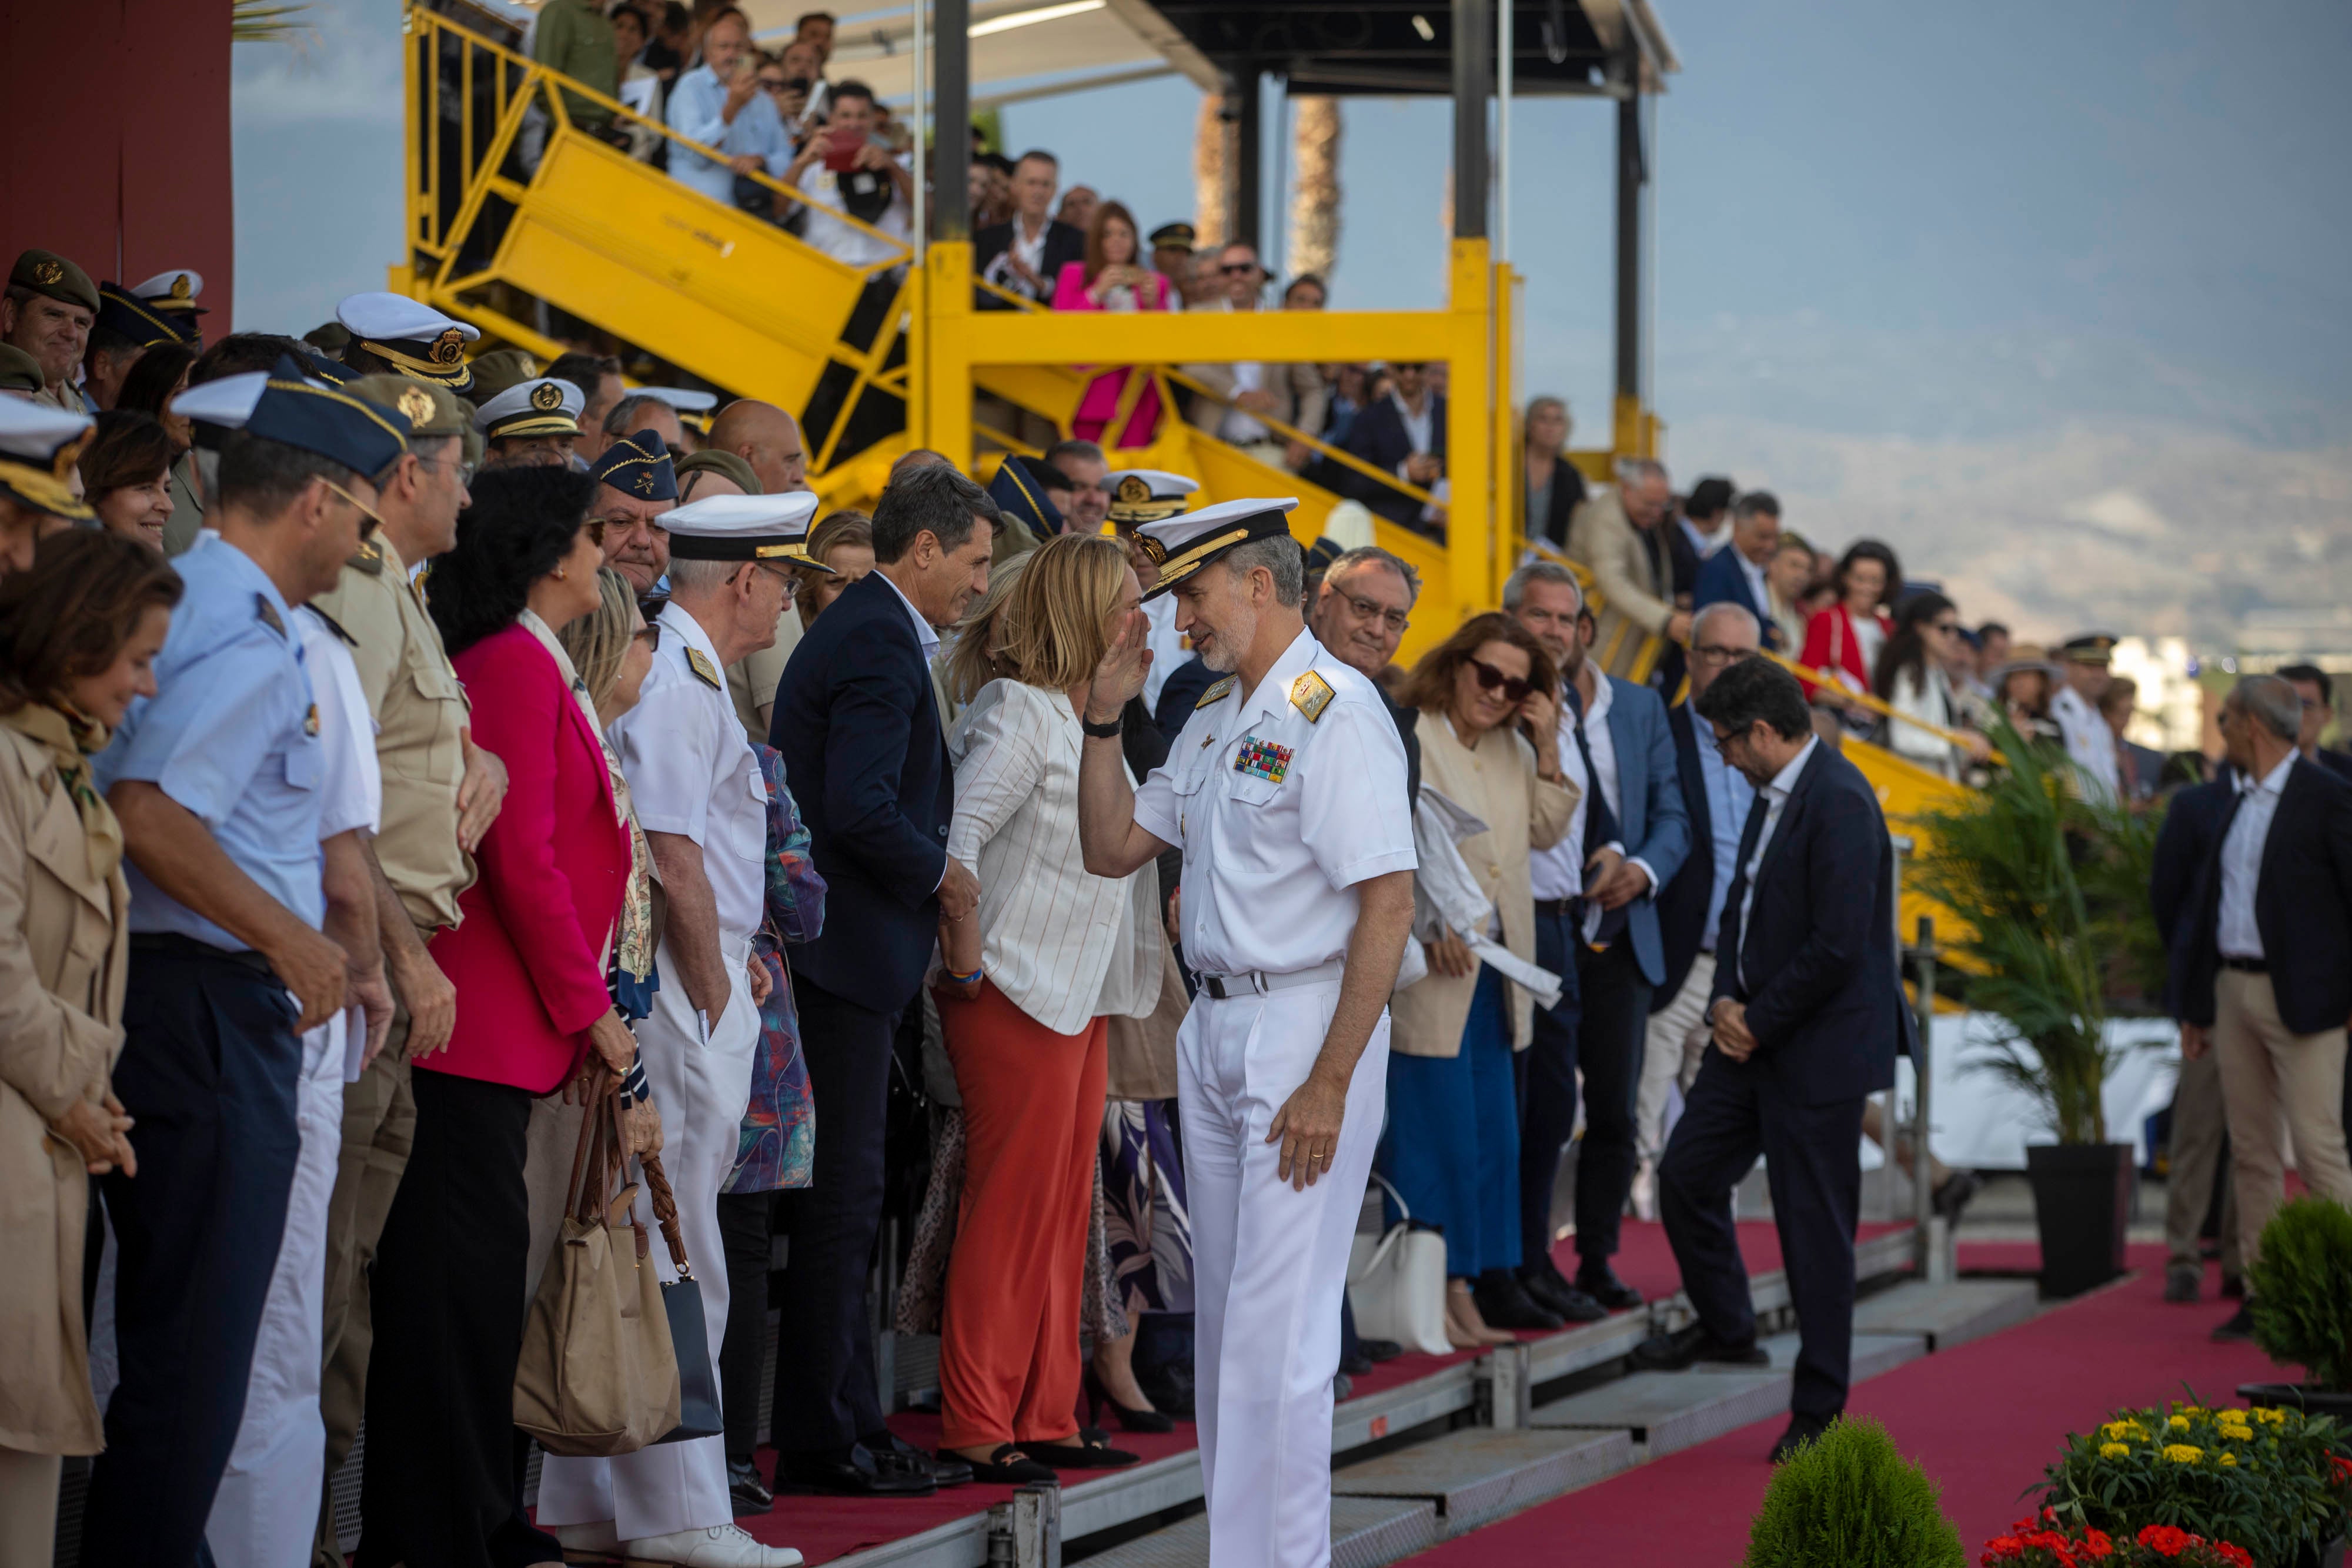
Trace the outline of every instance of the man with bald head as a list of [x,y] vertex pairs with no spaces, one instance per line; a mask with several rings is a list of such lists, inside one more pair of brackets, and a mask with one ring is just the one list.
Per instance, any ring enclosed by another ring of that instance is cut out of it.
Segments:
[[764,495],[807,490],[805,444],[794,417],[773,403],[745,398],[728,404],[712,421],[705,449],[736,453],[749,463]]
[[603,524],[605,562],[627,579],[639,597],[651,591],[667,574],[669,562],[668,533],[660,519],[677,504],[677,486],[671,458],[651,428],[614,439],[593,462],[590,472],[599,484],[591,500],[591,521]]

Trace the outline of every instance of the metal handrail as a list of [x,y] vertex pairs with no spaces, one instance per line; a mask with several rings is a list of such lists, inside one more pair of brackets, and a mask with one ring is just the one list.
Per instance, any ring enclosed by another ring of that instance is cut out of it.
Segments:
[[[445,17],[413,4],[405,10],[409,30],[448,33],[464,45],[488,52],[496,59],[525,74],[512,96],[526,102],[535,92],[546,92],[551,118],[563,129],[572,129],[564,96],[567,92],[611,110],[616,118],[651,128],[672,143],[723,165],[730,156],[719,150],[684,136],[603,93]],[[904,264],[913,256],[911,245],[781,183],[763,169],[746,176],[800,204],[819,210],[894,247],[900,255],[850,269],[865,274]],[[442,71],[437,58],[428,75],[429,89],[425,110],[437,145]],[[467,173],[467,192],[494,175],[509,141],[493,139],[499,159]],[[470,119],[472,96],[467,90],[460,110]],[[506,79],[499,78],[499,98],[509,97]],[[460,59],[461,73],[470,75],[471,59]],[[437,156],[430,177],[437,188]],[[689,195],[700,195],[688,187],[681,187]],[[508,111],[502,103],[499,111],[502,120]]]
[[[1377,469],[1359,457],[1284,422],[1254,413],[1248,416],[1287,439],[1297,442],[1350,469],[1378,480],[1408,497],[1428,505],[1444,507],[1447,504],[1430,492]],[[1218,393],[1194,377],[1170,366],[1162,371],[1167,379],[1228,408],[1238,407],[1232,396]]]
[[[1796,660],[1769,650],[1759,650],[1760,655],[1808,682],[1834,689],[1838,701],[1912,726],[1966,750],[1972,732],[1957,731],[1904,713],[1874,694],[1853,692],[1838,682],[1835,672],[1826,667],[1808,667]],[[2006,766],[2006,759],[1996,748],[1990,753],[1988,760]]]

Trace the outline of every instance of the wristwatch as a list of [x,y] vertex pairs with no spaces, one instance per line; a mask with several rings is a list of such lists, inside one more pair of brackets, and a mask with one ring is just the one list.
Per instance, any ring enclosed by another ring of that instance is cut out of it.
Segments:
[[1097,724],[1086,718],[1082,713],[1081,717],[1082,730],[1086,736],[1096,738],[1119,738],[1123,733],[1123,722],[1117,718],[1103,724]]

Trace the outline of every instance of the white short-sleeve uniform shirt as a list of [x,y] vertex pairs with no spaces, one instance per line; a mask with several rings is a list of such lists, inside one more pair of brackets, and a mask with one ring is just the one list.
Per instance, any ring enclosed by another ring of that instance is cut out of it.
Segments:
[[1136,798],[1135,821],[1148,831],[1183,851],[1182,939],[1186,962],[1201,974],[1290,973],[1344,957],[1359,907],[1348,890],[1361,880],[1417,866],[1405,794],[1405,755],[1392,718],[1370,681],[1329,654],[1303,629],[1246,700],[1233,679],[1215,685]]
[[695,619],[673,602],[659,617],[661,640],[636,706],[614,722],[611,733],[643,830],[683,835],[699,845],[722,935],[748,940],[763,920],[767,794],[756,761],[730,699],[714,644]]

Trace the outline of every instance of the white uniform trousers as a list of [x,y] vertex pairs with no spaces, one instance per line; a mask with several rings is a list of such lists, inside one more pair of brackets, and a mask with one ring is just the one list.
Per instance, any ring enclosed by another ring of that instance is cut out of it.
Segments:
[[1265,1142],[1275,1113],[1306,1078],[1321,1047],[1341,986],[1337,979],[1223,1000],[1198,996],[1178,1035],[1179,1092],[1196,1274],[1196,1411],[1211,1540],[1210,1568],[1328,1568],[1331,1427],[1346,1267],[1383,1117],[1391,1022],[1384,1012],[1353,1072],[1335,1164],[1303,1193],[1277,1178],[1280,1147]]
[[1642,1155],[1654,1167],[1665,1146],[1669,1088],[1677,1088],[1687,1096],[1712,1035],[1705,1018],[1715,977],[1715,955],[1703,951],[1696,953],[1684,984],[1668,1005],[1649,1017],[1646,1027],[1644,1059],[1637,1090],[1636,1133]]
[[[720,1186],[735,1162],[761,1027],[746,974],[750,940],[722,936],[720,946],[731,985],[727,1009],[706,1045],[667,942],[656,957],[660,982],[650,1014],[635,1029],[653,1098],[662,1118],[665,1145],[660,1157],[674,1191],[683,1239],[702,1298],[709,1343],[702,1349],[716,1367],[727,1322],[729,1284],[716,1206]],[[535,1515],[541,1527],[611,1521],[625,1542],[728,1524],[733,1520],[722,1436],[652,1446],[612,1458],[546,1457]],[[650,1198],[641,1190],[637,1213],[652,1233],[651,1253],[665,1283],[677,1280],[667,1247],[653,1226]]]
[[340,1014],[303,1036],[302,1076],[297,1092],[299,1151],[284,1230],[256,1342],[247,1398],[236,1441],[207,1521],[205,1538],[215,1560],[225,1568],[305,1568],[311,1559],[324,1477],[325,1430],[319,1406],[328,1215],[339,1162],[348,1014]]

